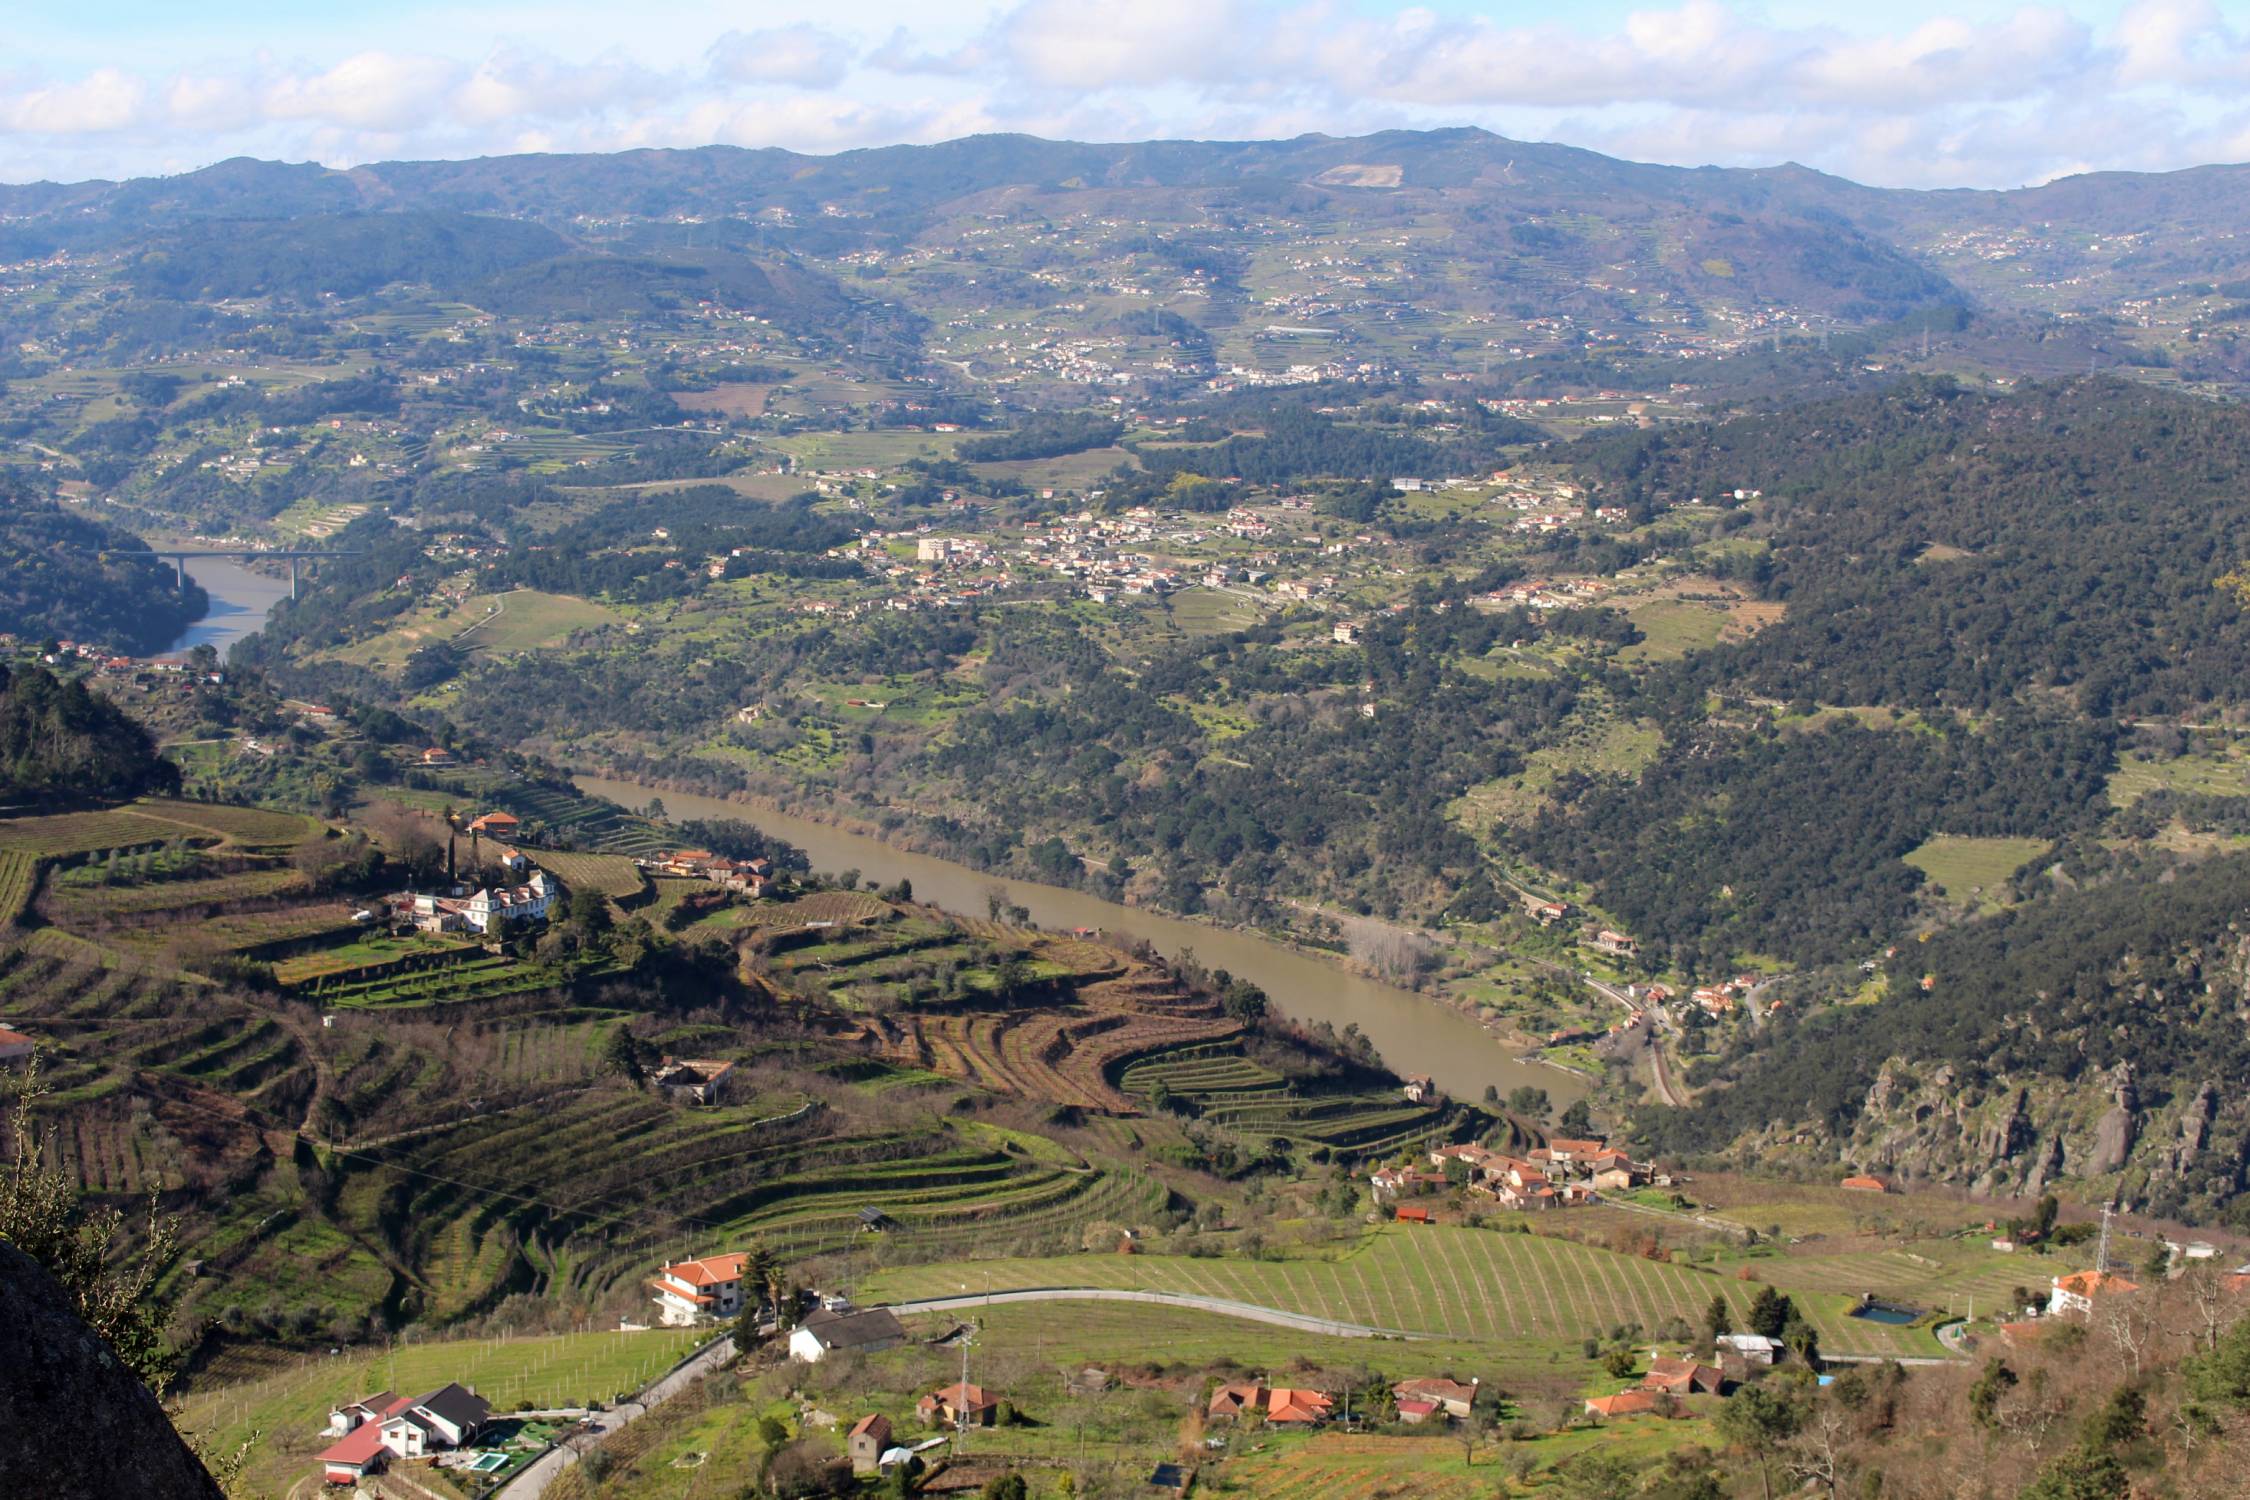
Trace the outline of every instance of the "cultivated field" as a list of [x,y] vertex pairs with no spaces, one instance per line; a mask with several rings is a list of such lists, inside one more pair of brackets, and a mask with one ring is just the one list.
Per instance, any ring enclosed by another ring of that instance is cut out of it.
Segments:
[[2049,841],[2029,838],[1975,837],[1940,834],[1903,856],[1906,863],[1922,871],[1940,896],[1954,904],[1996,907],[2010,875],[2051,846]]
[[620,855],[569,853],[543,850],[538,852],[536,863],[560,879],[568,890],[592,890],[616,900],[639,895],[646,887],[646,880],[630,857]]
[[[1366,1237],[1337,1257],[1266,1261],[1151,1256],[982,1261],[887,1271],[865,1288],[865,1299],[900,1300],[942,1295],[965,1280],[994,1287],[1091,1285],[1195,1293],[1418,1334],[1473,1340],[1533,1339],[1569,1341],[1635,1322],[1650,1332],[1670,1318],[1696,1325],[1714,1294],[1726,1296],[1740,1327],[1756,1284],[1679,1265],[1618,1254],[1545,1235],[1430,1226],[1392,1226]],[[1848,1318],[1853,1299],[1792,1280],[1792,1261],[1760,1262],[1756,1273],[1799,1295],[1800,1307],[1820,1331],[1824,1352],[1929,1356],[1940,1352],[1931,1334]],[[1887,1289],[1877,1272],[1866,1289]]]
[[39,862],[35,855],[20,851],[0,852],[0,929],[16,923],[28,908],[38,884]]

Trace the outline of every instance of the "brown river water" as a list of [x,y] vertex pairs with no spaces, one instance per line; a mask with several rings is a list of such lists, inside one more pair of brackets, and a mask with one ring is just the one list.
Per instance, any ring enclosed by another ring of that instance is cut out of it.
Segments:
[[1204,965],[1246,978],[1262,987],[1282,1012],[1299,1021],[1357,1025],[1397,1073],[1426,1073],[1451,1095],[1473,1101],[1491,1084],[1503,1094],[1522,1083],[1545,1089],[1558,1106],[1586,1093],[1585,1081],[1567,1070],[1519,1059],[1471,1017],[1434,1000],[1358,975],[1310,954],[1250,933],[1182,920],[1107,901],[1084,892],[999,876],[935,857],[901,850],[872,837],[762,807],[594,776],[579,776],[576,784],[585,791],[636,809],[659,797],[672,818],[738,818],[805,849],[815,869],[831,875],[852,867],[882,883],[910,880],[916,899],[960,914],[981,915],[995,886],[1030,913],[1033,923],[1051,929],[1097,928],[1115,936],[1145,938],[1167,956],[1191,949]]
[[[1522,1061],[1472,1018],[1437,1001],[1352,973],[1323,958],[1253,934],[1178,919],[1106,901],[1084,892],[997,876],[931,856],[899,850],[875,838],[806,819],[726,800],[595,777],[579,777],[582,789],[635,808],[658,796],[673,816],[745,819],[807,850],[816,869],[832,874],[851,867],[886,883],[907,878],[918,899],[961,914],[982,914],[996,885],[1037,924],[1051,929],[1096,928],[1117,936],[1145,938],[1167,956],[1191,949],[1206,966],[1228,970],[1261,986],[1285,1014],[1297,1020],[1358,1025],[1395,1072],[1427,1074],[1458,1099],[1478,1100],[1488,1084],[1505,1093],[1522,1083],[1544,1088],[1559,1105],[1586,1093],[1585,1081],[1564,1069]],[[198,559],[189,570],[211,596],[211,613],[188,632],[176,650],[207,640],[224,651],[263,624],[267,610],[289,591],[286,579],[274,579],[225,559]]]

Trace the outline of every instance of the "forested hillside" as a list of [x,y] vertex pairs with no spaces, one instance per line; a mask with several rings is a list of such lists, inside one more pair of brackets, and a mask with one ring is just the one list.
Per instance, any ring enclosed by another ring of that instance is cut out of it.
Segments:
[[182,591],[170,566],[150,553],[137,537],[48,503],[26,498],[10,504],[0,489],[0,630],[35,643],[51,639],[84,641],[122,652],[143,653],[163,650],[208,607],[203,591],[192,582]]
[[0,668],[0,801],[19,804],[36,800],[67,802],[97,798],[129,797],[178,787],[178,768],[158,756],[148,733],[119,710],[78,683],[62,681],[40,667]]
[[1690,672],[1697,683],[1831,704],[1986,710],[2025,695],[2069,703],[2090,717],[2186,714],[2231,697],[2250,671],[2250,626],[2237,591],[2217,585],[2250,559],[2250,410],[2193,401],[2116,380],[2089,380],[1995,395],[1932,381],[1757,418],[1593,441],[1582,456],[1604,502],[1641,507],[1762,490],[1758,527],[1771,549],[1749,569],[1764,596],[1788,603],[1787,619],[1743,644],[1705,654]]

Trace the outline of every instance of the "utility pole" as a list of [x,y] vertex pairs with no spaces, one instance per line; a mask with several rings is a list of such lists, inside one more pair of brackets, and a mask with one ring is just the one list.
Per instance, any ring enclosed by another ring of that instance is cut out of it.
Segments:
[[955,1438],[954,1445],[954,1455],[957,1460],[965,1455],[965,1439],[966,1427],[964,1406],[968,1400],[969,1349],[973,1341],[973,1335],[963,1334],[961,1345],[961,1365],[960,1384],[956,1391],[958,1401],[954,1409]]

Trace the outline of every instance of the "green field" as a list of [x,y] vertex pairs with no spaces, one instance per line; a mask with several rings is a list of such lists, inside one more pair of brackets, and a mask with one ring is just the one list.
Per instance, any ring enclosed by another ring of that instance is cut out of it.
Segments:
[[1265,613],[1255,604],[1223,590],[1197,587],[1185,590],[1167,600],[1165,606],[1171,620],[1183,631],[1191,635],[1212,635],[1241,630],[1258,623]]
[[972,434],[905,431],[805,433],[772,441],[770,446],[793,455],[804,467],[821,470],[848,468],[894,468],[911,458],[950,458],[959,443]]
[[2002,904],[1998,897],[2011,874],[2050,847],[2050,841],[2026,838],[1956,836],[1943,834],[1934,836],[1903,857],[1906,863],[1922,871],[1938,894],[1951,903],[1991,909]]
[[333,1405],[387,1389],[410,1395],[453,1381],[469,1386],[501,1412],[606,1403],[660,1375],[710,1335],[696,1331],[655,1329],[638,1333],[605,1332],[406,1344],[389,1350],[310,1359],[289,1370],[240,1384],[200,1384],[182,1402],[177,1425],[206,1442],[210,1452],[230,1452],[246,1440],[255,1439],[245,1476],[251,1493],[280,1495],[333,1439],[320,1435]]
[[[1679,1265],[1617,1254],[1551,1237],[1433,1226],[1388,1228],[1374,1232],[1337,1257],[1270,1261],[1153,1256],[1008,1259],[888,1271],[862,1289],[865,1300],[909,1300],[952,1293],[963,1283],[1009,1287],[1087,1285],[1196,1293],[1411,1333],[1470,1340],[1572,1340],[1631,1321],[1651,1330],[1671,1317],[1693,1325],[1715,1293],[1726,1295],[1740,1327],[1756,1285]],[[1892,1328],[1847,1317],[1851,1298],[1807,1285],[1799,1305],[1819,1330],[1826,1352],[1925,1356],[1941,1352],[1924,1330]],[[1755,1273],[1795,1292],[1788,1260],[1761,1261]],[[1878,1273],[1866,1289],[1885,1290]]]
[[503,594],[470,598],[454,613],[454,622],[468,622],[454,638],[457,646],[481,652],[502,653],[537,649],[562,643],[572,632],[618,622],[621,617],[599,604],[573,596],[521,589]]
[[1620,660],[1631,662],[1676,661],[1696,651],[1706,650],[1718,644],[1730,620],[1730,613],[1721,606],[1668,599],[1648,602],[1627,612],[1632,622],[1642,632],[1645,639],[1618,652]]

